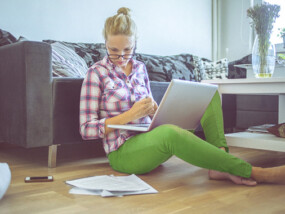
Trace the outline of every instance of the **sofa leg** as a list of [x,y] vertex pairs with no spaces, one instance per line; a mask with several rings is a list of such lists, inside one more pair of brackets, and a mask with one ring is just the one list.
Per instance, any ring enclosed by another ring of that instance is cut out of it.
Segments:
[[49,145],[48,160],[48,167],[51,168],[55,168],[56,166],[57,150],[57,146],[59,145],[51,145],[50,147]]

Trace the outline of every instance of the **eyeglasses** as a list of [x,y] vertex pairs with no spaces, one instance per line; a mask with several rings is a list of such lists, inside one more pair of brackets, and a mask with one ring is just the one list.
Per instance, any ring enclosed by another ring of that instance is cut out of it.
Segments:
[[127,54],[123,55],[113,54],[108,54],[107,52],[108,57],[111,59],[119,59],[121,57],[124,59],[130,59],[135,55],[133,54]]

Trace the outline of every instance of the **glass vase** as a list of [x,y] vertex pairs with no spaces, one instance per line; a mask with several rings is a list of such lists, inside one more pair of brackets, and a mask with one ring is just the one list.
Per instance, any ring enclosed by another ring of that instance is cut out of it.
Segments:
[[254,73],[256,78],[265,78],[272,77],[274,71],[275,65],[275,60],[276,56],[275,47],[270,41],[270,38],[265,38],[258,35],[255,38],[254,44],[252,50],[252,63],[253,71]]

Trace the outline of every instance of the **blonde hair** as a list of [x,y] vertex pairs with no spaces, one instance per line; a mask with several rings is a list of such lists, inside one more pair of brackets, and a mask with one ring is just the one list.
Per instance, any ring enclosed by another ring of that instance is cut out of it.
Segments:
[[103,31],[103,35],[106,42],[108,35],[119,35],[134,36],[136,41],[137,39],[137,30],[135,22],[132,19],[130,15],[130,9],[125,7],[121,7],[123,8],[118,9],[117,14],[106,19]]

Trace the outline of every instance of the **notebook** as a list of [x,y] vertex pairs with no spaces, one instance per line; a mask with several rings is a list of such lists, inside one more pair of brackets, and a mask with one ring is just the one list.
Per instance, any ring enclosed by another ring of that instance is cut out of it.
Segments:
[[217,90],[218,86],[210,84],[204,83],[192,82],[190,81],[173,79],[170,83],[166,91],[150,124],[135,124],[117,125],[113,124],[107,126],[115,129],[121,129],[145,132],[149,131],[158,126],[165,124],[171,124],[176,125],[184,129],[191,130],[195,130],[199,124],[202,117],[205,111],[214,95]]

